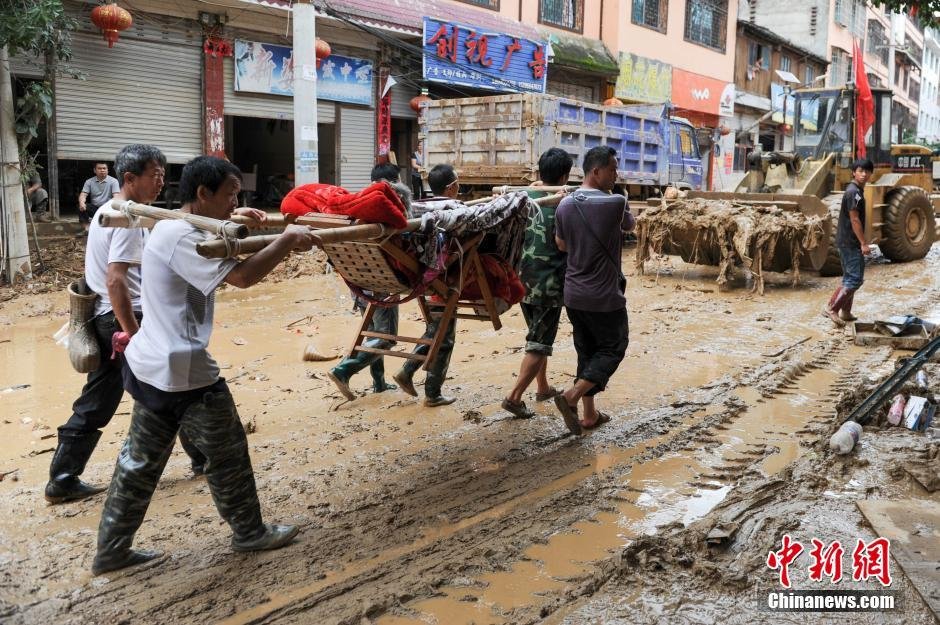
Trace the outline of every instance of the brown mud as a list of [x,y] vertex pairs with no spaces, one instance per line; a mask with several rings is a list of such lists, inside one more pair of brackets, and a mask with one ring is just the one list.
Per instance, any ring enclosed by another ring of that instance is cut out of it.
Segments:
[[[786,275],[766,274],[765,296],[756,296],[737,278],[728,292],[713,292],[716,269],[691,266],[669,257],[654,275],[632,277],[628,290],[632,339],[625,362],[597,403],[614,416],[612,422],[582,438],[570,437],[552,406],[526,398],[536,418],[514,420],[498,407],[518,371],[525,326],[517,309],[504,315],[504,330],[463,321],[446,388],[460,397],[453,406],[428,410],[400,391],[372,395],[367,371],[351,380],[358,399],[346,403],[324,375],[333,363],[300,360],[308,344],[324,355],[344,352],[358,321],[345,288],[337,277],[289,266],[279,282],[220,293],[212,351],[223,367],[246,425],[263,508],[268,519],[302,524],[299,540],[277,553],[233,554],[203,479],[192,479],[183,452],[174,451],[136,544],[167,551],[166,557],[139,570],[93,578],[89,573],[102,499],[48,507],[41,496],[56,431],[83,382],[50,337],[65,320],[65,294],[22,296],[0,307],[0,507],[0,621],[14,623],[477,623],[792,622],[758,611],[758,588],[776,579],[763,561],[786,530],[804,540],[873,538],[853,503],[862,498],[932,498],[902,466],[932,463],[924,436],[874,425],[865,431],[859,451],[845,458],[832,456],[825,445],[839,418],[864,391],[891,373],[898,353],[855,346],[819,314],[837,280],[806,276],[796,288]],[[908,311],[940,319],[940,250],[938,245],[923,262],[870,267],[855,310],[863,319]],[[124,400],[84,474],[90,482],[106,483],[126,428],[131,404]],[[841,622],[929,623],[933,617],[897,567],[894,588],[905,596],[903,612]],[[548,370],[555,385],[567,384],[576,367],[569,326],[564,320]],[[703,538],[720,523],[735,525],[734,535],[719,548],[708,547]],[[402,334],[421,331],[415,306],[402,309]],[[795,622],[830,622],[818,615],[783,615]],[[385,359],[389,379],[401,361]]]

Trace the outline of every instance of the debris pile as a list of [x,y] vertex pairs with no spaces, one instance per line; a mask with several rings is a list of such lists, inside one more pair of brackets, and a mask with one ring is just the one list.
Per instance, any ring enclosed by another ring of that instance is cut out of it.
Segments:
[[793,284],[798,283],[800,262],[803,252],[819,245],[824,236],[823,217],[805,215],[801,212],[784,210],[774,205],[758,206],[734,201],[696,198],[680,198],[673,200],[663,200],[660,205],[647,208],[637,219],[638,250],[636,256],[637,269],[642,275],[645,262],[655,254],[678,254],[688,263],[717,265],[719,269],[718,285],[726,283],[732,275],[735,265],[741,264],[755,276],[754,290],[762,294],[764,290],[763,271],[792,271]]

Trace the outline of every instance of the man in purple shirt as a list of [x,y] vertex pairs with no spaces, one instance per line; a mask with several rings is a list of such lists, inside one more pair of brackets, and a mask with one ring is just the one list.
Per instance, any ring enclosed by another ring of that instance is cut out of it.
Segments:
[[[573,386],[554,400],[569,430],[580,435],[583,429],[592,429],[608,421],[610,416],[596,410],[594,396],[603,390],[623,359],[629,340],[625,292],[626,280],[621,270],[622,232],[632,230],[636,223],[623,196],[612,193],[617,177],[616,151],[608,146],[598,146],[585,153],[583,164],[584,178],[582,187],[562,200],[557,209],[555,238],[558,249],[568,254],[564,288],[564,304],[573,329],[574,343],[578,359],[576,380]],[[577,404],[580,400],[584,408],[582,418],[578,418]]]

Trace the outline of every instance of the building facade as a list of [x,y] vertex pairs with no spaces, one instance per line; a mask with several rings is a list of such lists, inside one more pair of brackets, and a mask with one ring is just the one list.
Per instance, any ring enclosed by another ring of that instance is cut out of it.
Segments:
[[918,140],[932,144],[940,143],[940,34],[935,29],[929,28],[924,31],[924,49],[921,73],[921,86],[917,135]]

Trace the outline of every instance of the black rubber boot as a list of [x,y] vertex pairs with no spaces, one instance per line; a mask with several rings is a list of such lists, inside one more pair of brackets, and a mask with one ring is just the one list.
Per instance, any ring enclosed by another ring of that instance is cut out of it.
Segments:
[[106,487],[92,486],[79,479],[102,433],[96,430],[82,436],[72,437],[59,436],[58,444],[50,465],[50,478],[45,488],[44,496],[47,501],[54,504],[83,499],[104,491]]
[[99,525],[97,551],[92,567],[93,573],[98,574],[142,563],[159,556],[159,552],[131,550],[134,536],[143,521],[154,491],[170,455],[177,432],[175,424],[135,402],[127,438],[119,454]]
[[293,525],[263,524],[263,530],[256,537],[251,539],[245,538],[240,539],[233,536],[232,541],[232,547],[234,551],[241,552],[278,549],[288,544],[299,532],[299,528]]

